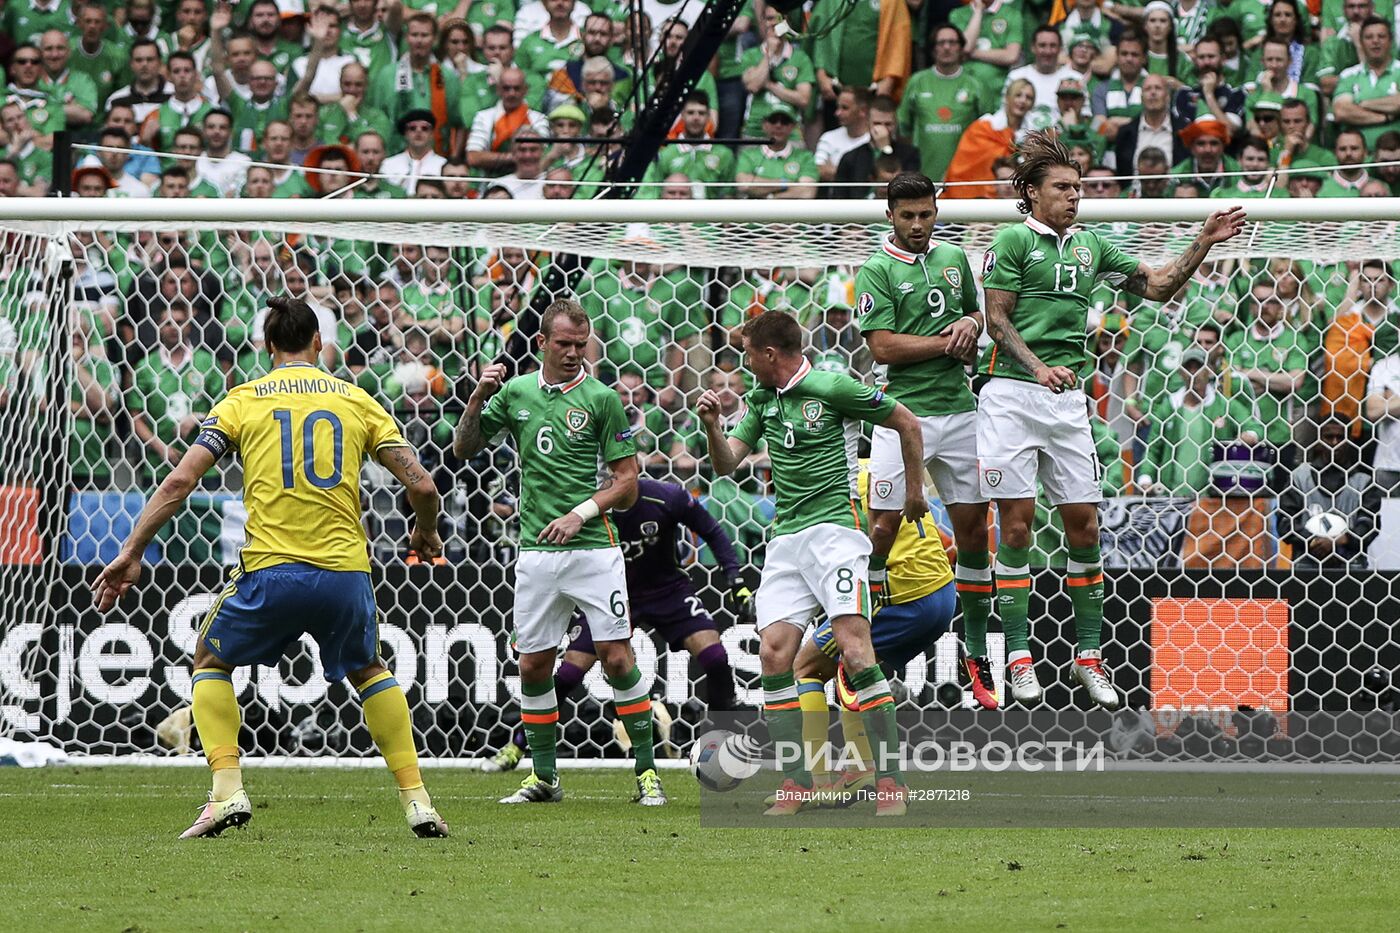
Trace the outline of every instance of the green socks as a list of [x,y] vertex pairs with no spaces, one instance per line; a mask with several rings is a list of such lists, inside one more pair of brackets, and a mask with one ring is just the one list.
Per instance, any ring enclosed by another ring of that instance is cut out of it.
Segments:
[[617,679],[607,678],[614,691],[614,704],[616,713],[632,743],[635,773],[639,774],[654,768],[653,730],[651,703],[647,684],[643,683],[640,671],[635,663],[630,671]]
[[974,658],[987,656],[986,635],[992,606],[993,584],[988,551],[970,552],[959,550],[955,572],[956,589],[964,624],[964,638],[969,655]]
[[[776,743],[781,743],[788,749],[803,747],[802,715],[798,693],[793,673],[789,671],[781,674],[761,677],[761,683],[764,694],[764,718],[768,726],[771,739]],[[812,788],[812,777],[805,765],[804,757],[799,755],[795,761],[789,760],[784,763],[783,770],[784,776],[807,788]]]
[[1097,545],[1090,548],[1069,548],[1067,574],[1067,588],[1072,603],[1074,620],[1079,651],[1098,651],[1101,646],[1103,615],[1104,589],[1100,549]]
[[551,677],[544,681],[536,683],[521,683],[521,693],[522,721],[533,764],[533,773],[542,780],[552,784],[557,782],[556,755],[556,732],[558,716],[554,679]]
[[1030,589],[1029,548],[1016,548],[1003,545],[998,550],[995,562],[995,581],[998,611],[1001,618],[1008,656],[1016,652],[1029,653],[1028,609]]
[[853,675],[847,674],[848,681],[858,698],[860,714],[870,741],[878,778],[894,777],[897,781],[900,773],[899,760],[900,753],[894,700],[887,680],[877,663]]

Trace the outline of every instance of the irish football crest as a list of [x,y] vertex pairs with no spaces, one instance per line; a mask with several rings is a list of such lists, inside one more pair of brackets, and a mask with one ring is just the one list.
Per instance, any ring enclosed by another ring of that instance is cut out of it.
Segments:
[[875,493],[877,498],[886,499],[891,496],[893,488],[893,483],[889,480],[880,480],[875,483]]
[[948,267],[943,270],[943,275],[946,281],[955,289],[961,288],[961,280],[960,271],[956,268],[952,267]]
[[582,431],[587,425],[589,421],[589,413],[584,410],[576,408],[569,408],[566,413],[566,424],[569,430],[575,432]]
[[1093,258],[1092,253],[1087,247],[1078,246],[1073,248],[1073,253],[1075,257],[1083,266],[1088,267],[1092,265]]
[[1002,479],[1002,471],[998,469],[988,469],[984,471],[984,476],[988,485],[992,487],[998,487]]
[[821,418],[824,410],[821,402],[814,400],[808,400],[802,404],[802,413],[809,430],[814,430]]

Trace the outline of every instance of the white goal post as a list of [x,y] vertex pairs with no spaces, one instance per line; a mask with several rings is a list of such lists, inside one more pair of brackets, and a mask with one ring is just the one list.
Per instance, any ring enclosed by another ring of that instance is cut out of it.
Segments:
[[[211,477],[151,552],[142,592],[106,618],[92,613],[86,589],[201,414],[227,387],[265,367],[258,312],[270,294],[289,290],[312,298],[324,318],[327,368],[368,388],[399,418],[443,492],[447,563],[429,568],[405,562],[407,512],[391,482],[367,467],[362,482],[386,654],[408,696],[427,758],[465,763],[508,741],[519,710],[509,626],[517,478],[508,448],[461,463],[450,455],[450,429],[479,366],[499,357],[529,367],[530,305],[540,297],[577,297],[598,323],[598,375],[618,387],[643,438],[646,474],[686,486],[736,541],[743,570],[756,583],[773,499],[761,463],[736,482],[712,481],[703,464],[688,403],[707,384],[743,388],[734,336],[745,319],[764,308],[791,310],[809,331],[814,362],[879,381],[855,319],[855,271],[888,232],[883,201],[50,199],[0,199],[0,738],[44,739],[90,761],[190,761],[198,743],[181,711],[189,697],[188,654],[239,545],[243,519],[236,464]],[[1181,297],[1163,307],[1101,288],[1085,333],[1098,363],[1089,384],[1108,469],[1102,518],[1108,585],[1104,653],[1130,706],[1147,716],[1120,742],[1123,755],[1180,755],[1178,726],[1191,711],[1218,720],[1224,737],[1244,747],[1236,706],[1276,718],[1273,734],[1293,742],[1285,717],[1318,709],[1357,716],[1397,702],[1400,506],[1382,474],[1400,430],[1366,400],[1400,348],[1400,310],[1394,310],[1394,262],[1400,259],[1400,198],[1242,200],[1251,222],[1243,235],[1219,248]],[[239,672],[250,756],[359,762],[372,753],[351,692],[323,681],[312,653],[300,650],[278,667]],[[1079,219],[1148,264],[1178,255],[1209,213],[1236,202],[1221,199],[1083,200]],[[1271,459],[1252,459],[1236,435],[1173,441],[1183,352],[1207,351],[1233,418],[1258,431]],[[705,709],[706,677],[684,650],[640,629],[633,640],[656,701],[675,719],[674,744],[684,748]],[[1057,531],[1046,513],[1037,524],[1031,638],[1058,682],[1072,642]],[[752,707],[758,695],[755,635],[722,607],[722,573],[709,549],[685,535],[677,550],[730,658],[741,705]],[[1326,417],[1344,419],[1364,493],[1322,509],[1299,469]],[[561,756],[573,762],[616,761],[607,689],[596,669],[561,713]],[[897,674],[905,709],[961,708],[966,703],[955,634]],[[1012,201],[940,199],[937,238],[964,246],[974,269],[999,226],[1023,220]],[[1311,516],[1340,515],[1364,550],[1345,565],[1310,566]],[[1260,486],[1222,488],[1233,455],[1258,466]],[[1249,336],[1263,303],[1284,305],[1283,329]],[[1075,696],[1062,681],[1047,691],[1047,711],[1073,711]],[[1177,471],[1150,489],[1139,483],[1143,463]],[[583,258],[571,286],[556,274],[564,254]],[[991,643],[998,682],[1004,659],[995,621]],[[1267,368],[1298,383],[1283,390]]]

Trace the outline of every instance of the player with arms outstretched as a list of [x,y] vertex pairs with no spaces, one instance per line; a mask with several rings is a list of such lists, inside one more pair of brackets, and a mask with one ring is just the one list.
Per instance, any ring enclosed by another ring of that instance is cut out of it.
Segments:
[[209,413],[195,442],[148,502],[118,557],[104,569],[93,587],[98,611],[109,611],[140,579],[142,553],[161,527],[177,512],[203,475],[231,450],[242,459],[247,514],[246,541],[230,580],[205,619],[193,660],[193,716],[212,775],[213,789],[198,818],[181,838],[212,836],[250,821],[253,809],[242,785],[238,741],[241,720],[231,675],[240,665],[276,665],[289,645],[306,632],[315,639],[328,683],[348,678],[361,699],[366,724],[394,776],[409,826],[420,838],[448,835],[422,783],[406,697],[378,654],[377,618],[360,507],[359,477],[362,460],[371,455],[405,485],[416,517],[409,546],[423,558],[437,557],[443,547],[437,533],[438,493],[390,415],[361,388],[328,375],[316,367],[322,348],[316,315],[303,300],[273,297],[266,317],[265,340],[272,355],[273,371],[231,390]]
[[1090,294],[1099,280],[1153,301],[1169,301],[1191,277],[1213,246],[1239,235],[1246,219],[1242,208],[1233,207],[1210,214],[1201,231],[1178,258],[1156,269],[1137,261],[1094,232],[1075,227],[1081,192],[1080,169],[1062,142],[1050,132],[1032,132],[1019,147],[1020,160],[1011,181],[1027,221],[1000,229],[985,256],[983,271],[988,330],[994,340],[979,365],[978,448],[982,491],[996,501],[1001,540],[995,563],[997,602],[1008,649],[1007,677],[1013,698],[1026,704],[1040,700],[1041,692],[1029,648],[1028,621],[1030,528],[1034,515],[1037,478],[1060,513],[1069,549],[1066,583],[1072,602],[1078,652],[1070,674],[1101,707],[1116,708],[1120,698],[1100,660],[1104,592],[1099,543],[1098,508],[1103,467],[1098,461],[1079,378],[1092,365],[1086,339]]
[[[613,693],[616,712],[632,742],[639,803],[649,806],[665,805],[666,798],[654,767],[650,697],[631,650],[628,594],[622,552],[607,513],[614,508],[629,508],[637,501],[639,468],[632,433],[618,394],[584,371],[584,359],[592,333],[589,318],[577,301],[559,300],[547,307],[540,324],[541,370],[503,382],[505,367],[496,363],[484,368],[454,435],[454,453],[465,461],[483,449],[491,438],[508,433],[514,438],[521,465],[520,498],[521,552],[516,564],[514,640],[519,656],[523,722],[534,768],[515,793],[499,801],[504,804],[557,802],[564,799],[556,768],[557,707],[554,673],[557,652],[576,608],[583,614]],[[598,483],[600,460],[607,464],[608,476]]]
[[[689,574],[679,565],[677,535],[681,528],[689,529],[708,544],[727,583],[726,602],[741,622],[751,613],[752,598],[742,576],[733,542],[707,510],[683,486],[641,477],[637,503],[627,510],[614,510],[612,516],[623,551],[633,623],[663,637],[672,651],[687,650],[705,672],[707,705],[712,710],[732,710],[735,700],[734,674],[714,622],[695,592]],[[569,643],[554,675],[558,701],[571,695],[581,684],[598,657],[586,621],[576,613]],[[515,769],[528,746],[523,728],[519,728],[505,747],[483,763],[483,771],[494,772]],[[665,729],[657,740],[666,743]]]
[[[922,439],[917,418],[901,404],[845,374],[815,371],[803,354],[804,333],[792,315],[769,310],[751,319],[742,329],[746,364],[758,385],[745,396],[746,412],[727,437],[721,425],[721,401],[714,391],[705,391],[696,406],[706,430],[709,455],[716,475],[729,475],[761,439],[767,442],[778,506],[755,604],[764,696],[764,714],[774,741],[798,747],[802,741],[802,719],[792,666],[808,623],[821,611],[829,618],[873,746],[881,797],[880,816],[903,813],[906,805],[898,765],[899,751],[893,697],[872,649],[867,575],[870,546],[857,496],[858,466],[855,457],[861,421],[897,430],[906,469],[905,517],[914,521],[927,513],[922,474]],[[768,815],[795,814],[812,796],[812,777],[799,756],[785,768],[785,781]]]
[[[857,274],[857,319],[875,361],[887,367],[886,391],[917,415],[922,429],[924,463],[949,514],[957,550],[956,591],[961,604],[968,655],[966,665],[975,701],[988,710],[999,705],[987,655],[986,635],[991,608],[992,581],[987,541],[987,500],[978,481],[976,404],[964,367],[974,360],[983,323],[970,266],[961,246],[931,240],[938,214],[933,181],[915,171],[896,175],[887,187],[887,216],[894,230]],[[879,426],[873,430],[870,462],[871,590],[879,603],[887,594],[886,563],[900,526],[905,484],[899,438],[895,431]]]

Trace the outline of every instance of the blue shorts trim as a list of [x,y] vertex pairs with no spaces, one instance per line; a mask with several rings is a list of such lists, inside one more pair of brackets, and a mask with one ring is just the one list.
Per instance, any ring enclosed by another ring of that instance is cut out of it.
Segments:
[[291,562],[247,573],[236,571],[205,619],[201,638],[214,656],[229,666],[278,665],[290,644],[306,633],[317,643],[326,681],[335,683],[378,659],[377,615],[369,573],[353,571],[331,571]]
[[[937,590],[912,602],[889,605],[878,609],[871,620],[871,640],[878,660],[894,667],[902,667],[915,657],[931,649],[938,638],[951,630],[957,607],[955,583],[950,582]],[[840,658],[831,623],[828,618],[818,626],[811,637],[821,652],[834,660]]]

